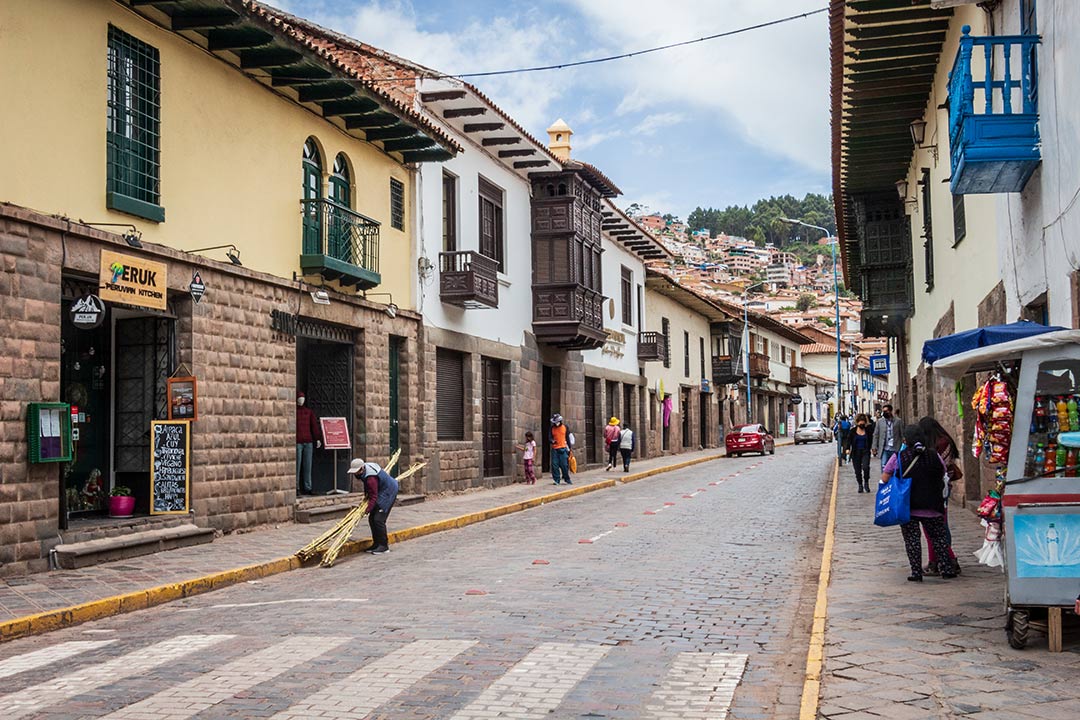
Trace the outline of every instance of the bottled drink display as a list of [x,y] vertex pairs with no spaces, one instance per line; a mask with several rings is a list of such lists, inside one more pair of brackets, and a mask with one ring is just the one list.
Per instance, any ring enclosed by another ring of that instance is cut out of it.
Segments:
[[[1025,476],[1031,476],[1075,466],[1080,459],[1080,450],[1068,447],[1057,442],[1059,433],[1080,432],[1080,394],[1064,394],[1062,395],[1036,395],[1031,417],[1029,440],[1024,472]],[[1058,476],[1073,477],[1080,476],[1080,472],[1074,470],[1058,472]]]
[[1067,404],[1064,397],[1058,397],[1055,407],[1059,432],[1069,432],[1071,427],[1068,415]]

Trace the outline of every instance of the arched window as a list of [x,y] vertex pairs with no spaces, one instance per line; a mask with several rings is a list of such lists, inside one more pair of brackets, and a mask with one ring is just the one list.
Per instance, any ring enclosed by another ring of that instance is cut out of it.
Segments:
[[329,180],[329,195],[331,200],[338,205],[351,209],[351,199],[352,193],[350,172],[347,159],[343,153],[339,153],[335,159],[333,170]]
[[303,199],[304,203],[303,226],[303,254],[320,254],[324,253],[322,238],[320,216],[320,201],[322,197],[322,164],[320,152],[314,138],[308,138],[304,145],[302,165],[303,171]]

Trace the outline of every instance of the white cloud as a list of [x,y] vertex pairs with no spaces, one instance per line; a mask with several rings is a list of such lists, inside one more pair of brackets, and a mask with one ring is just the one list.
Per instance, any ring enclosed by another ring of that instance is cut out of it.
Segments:
[[684,120],[684,116],[678,113],[670,112],[663,112],[646,116],[634,129],[633,132],[639,135],[650,135],[662,128],[682,122]]
[[607,131],[599,131],[585,134],[580,137],[575,137],[572,142],[574,152],[591,148],[609,140],[620,137],[624,135],[623,131],[618,129]]

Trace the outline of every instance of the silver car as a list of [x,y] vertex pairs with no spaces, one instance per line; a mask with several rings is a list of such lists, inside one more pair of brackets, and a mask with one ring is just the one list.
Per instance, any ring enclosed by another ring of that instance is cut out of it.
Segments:
[[799,425],[794,434],[794,444],[797,445],[814,441],[824,443],[831,441],[831,432],[821,421],[808,421]]

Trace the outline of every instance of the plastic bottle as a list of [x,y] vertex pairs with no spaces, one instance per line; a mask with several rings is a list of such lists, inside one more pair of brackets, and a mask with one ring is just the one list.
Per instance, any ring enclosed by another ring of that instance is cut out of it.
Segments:
[[1067,462],[1067,449],[1063,444],[1058,444],[1056,452],[1056,468],[1060,469],[1066,466]]
[[1035,473],[1035,440],[1031,439],[1028,444],[1027,449],[1024,474],[1025,476],[1029,477]]
[[1044,446],[1042,443],[1038,443],[1036,449],[1034,457],[1034,464],[1035,468],[1031,474],[1034,474],[1043,470],[1045,463],[1046,455]]
[[1060,432],[1068,432],[1071,426],[1068,414],[1067,405],[1063,396],[1058,396],[1055,408],[1058,422],[1058,427]]
[[1080,405],[1078,405],[1076,396],[1070,396],[1067,402],[1067,412],[1069,419],[1069,424],[1072,431],[1080,431]]
[[1059,537],[1054,523],[1050,523],[1046,536],[1048,558],[1050,565],[1057,565],[1059,562]]
[[1078,477],[1078,472],[1076,467],[1080,459],[1080,452],[1075,448],[1069,448],[1067,452],[1066,462],[1066,466],[1073,469],[1066,470],[1065,475],[1067,477]]
[[1043,465],[1043,472],[1050,473],[1056,469],[1056,447],[1054,443],[1050,443],[1046,450],[1045,457],[1045,461]]
[[1042,396],[1038,396],[1036,399],[1034,409],[1036,432],[1046,432],[1048,427],[1047,422],[1047,411],[1046,404]]

